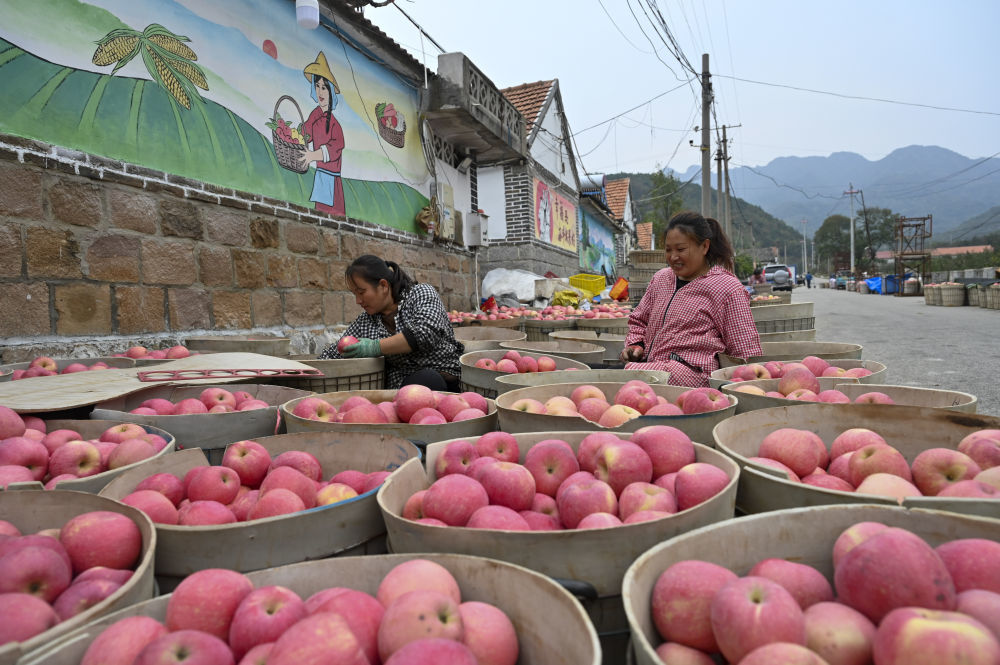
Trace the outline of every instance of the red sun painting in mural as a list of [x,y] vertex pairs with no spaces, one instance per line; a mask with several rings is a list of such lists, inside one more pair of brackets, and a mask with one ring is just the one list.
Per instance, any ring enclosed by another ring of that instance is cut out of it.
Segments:
[[276,46],[272,40],[266,39],[262,44],[262,49],[264,53],[277,60],[277,50]]

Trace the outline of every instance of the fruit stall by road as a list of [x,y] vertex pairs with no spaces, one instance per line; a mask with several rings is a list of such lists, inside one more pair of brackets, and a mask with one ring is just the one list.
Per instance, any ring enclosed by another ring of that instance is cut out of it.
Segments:
[[[1000,424],[994,396],[974,382],[914,381],[918,357],[899,355],[871,331],[886,320],[846,327],[858,294],[828,290],[806,303],[799,289],[792,302],[762,296],[752,307],[765,353],[742,364],[726,358],[706,389],[671,387],[668,373],[624,369],[617,362],[627,327],[628,306],[513,308],[450,315],[458,339],[466,343],[460,393],[440,393],[421,386],[385,390],[381,359],[317,360],[289,356],[281,339],[220,338],[151,350],[135,346],[105,358],[36,358],[0,372],[0,664],[286,663],[520,665],[624,663],[880,665],[1000,663]],[[920,316],[916,299],[893,299],[899,317]]]

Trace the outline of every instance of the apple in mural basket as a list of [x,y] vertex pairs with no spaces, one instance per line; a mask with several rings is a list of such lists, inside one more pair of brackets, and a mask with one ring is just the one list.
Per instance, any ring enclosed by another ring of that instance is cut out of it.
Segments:
[[338,340],[336,347],[339,353],[343,353],[346,347],[351,346],[355,344],[359,341],[356,337],[349,335],[345,335]]

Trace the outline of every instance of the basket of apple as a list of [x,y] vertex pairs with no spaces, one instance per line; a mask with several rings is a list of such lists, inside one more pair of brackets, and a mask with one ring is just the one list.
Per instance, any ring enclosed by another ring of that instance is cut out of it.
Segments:
[[9,665],[55,642],[63,635],[101,616],[151,598],[154,594],[153,561],[156,533],[150,520],[138,510],[96,495],[82,492],[57,490],[50,492],[0,492],[0,664]]
[[2,380],[17,380],[45,376],[52,376],[87,371],[95,371],[113,368],[127,368],[135,366],[135,361],[129,358],[111,357],[103,357],[72,359],[56,359],[46,356],[37,356],[30,361],[4,365],[0,365],[0,372],[8,378]]
[[96,419],[111,419],[158,427],[167,430],[176,437],[178,446],[184,448],[199,447],[205,450],[211,463],[220,463],[224,447],[231,441],[273,435],[280,429],[279,405],[290,400],[310,395],[311,392],[277,385],[259,384],[227,384],[223,386],[194,386],[160,385],[96,404],[89,417]]
[[35,416],[22,415],[0,405],[0,488],[15,489],[61,489],[97,493],[116,476],[174,450],[175,440],[171,434],[157,427],[101,420],[43,420]]
[[523,387],[546,385],[557,383],[623,383],[633,380],[637,380],[650,384],[668,385],[670,376],[669,372],[654,370],[594,369],[575,369],[559,370],[543,373],[525,373],[509,374],[497,377],[495,381],[498,392],[503,393]]
[[[537,316],[532,318],[525,318],[523,322],[523,328],[527,336],[527,341],[540,342],[549,340],[548,334],[555,331],[565,331],[577,329],[578,315],[575,308],[560,306],[550,306],[540,310]],[[584,313],[580,309],[580,314]]]
[[505,562],[453,554],[359,556],[306,562],[244,574],[224,569],[201,570],[187,577],[169,596],[162,596],[108,616],[77,630],[35,662],[39,665],[184,662],[217,665],[266,662],[272,665],[338,664],[353,665],[543,665],[562,662],[578,665],[600,665],[601,651],[594,628],[571,595],[546,576]]
[[712,444],[712,430],[718,423],[735,414],[738,400],[709,387],[693,389],[631,380],[626,382],[564,383],[534,386],[516,389],[499,395],[496,400],[501,429],[510,433],[548,431],[582,431],[600,429],[626,432],[657,424],[668,425],[682,430],[695,441]]
[[476,436],[497,429],[497,408],[494,401],[474,392],[452,393],[434,391],[422,385],[409,385],[396,390],[363,390],[328,393],[289,401],[281,406],[282,417],[289,432],[335,432],[339,433],[372,432],[423,442],[430,442],[465,436]]
[[477,392],[487,397],[495,398],[499,390],[496,380],[504,375],[515,374],[547,373],[559,370],[589,370],[589,366],[584,363],[559,356],[550,356],[542,354],[500,349],[468,352],[459,357],[462,368],[461,379],[461,388],[465,391]]
[[236,442],[226,447],[221,465],[212,466],[200,448],[180,451],[117,477],[100,494],[144,511],[157,526],[156,573],[161,585],[170,589],[179,579],[199,569],[217,567],[246,571],[336,555],[383,552],[385,527],[375,498],[375,491],[390,474],[411,459],[419,459],[419,450],[407,440],[370,433],[354,434],[347,438],[334,433],[304,432]]
[[573,341],[561,339],[553,339],[547,337],[545,341],[534,341],[528,340],[516,342],[504,342],[500,344],[501,349],[517,351],[519,353],[543,353],[558,356],[586,364],[602,364],[605,352],[604,347],[594,343]]
[[159,364],[166,361],[180,359],[188,357],[192,355],[197,355],[198,351],[192,351],[183,344],[168,347],[156,349],[149,348],[141,345],[135,345],[129,348],[124,352],[114,354],[114,357],[123,358],[130,358],[134,360],[136,366],[145,366]]
[[511,342],[522,341],[526,339],[526,333],[512,329],[492,327],[459,327],[454,329],[454,335],[457,341],[462,343],[466,352],[492,350],[499,349],[500,342]]
[[667,663],[765,665],[792,663],[807,665],[883,665],[952,664],[985,665],[1000,662],[1000,521],[937,511],[884,506],[858,505],[799,508],[751,516],[699,529],[658,545],[634,561],[625,575],[622,592],[632,634],[635,662],[642,665]]
[[550,340],[558,341],[562,340],[594,344],[605,348],[602,360],[605,364],[620,362],[620,358],[624,345],[626,334],[619,334],[597,330],[592,328],[569,331],[552,331],[548,336]]
[[807,356],[801,360],[789,361],[771,361],[723,367],[710,373],[709,386],[720,390],[724,384],[763,379],[781,379],[787,364],[803,365],[817,377],[852,379],[860,383],[885,383],[887,378],[887,368],[883,363],[867,360],[829,360],[813,356]]
[[739,399],[738,413],[781,406],[819,402],[842,404],[848,403],[894,405],[903,405],[943,409],[968,413],[976,413],[977,398],[970,394],[958,391],[889,385],[870,384],[860,385],[853,379],[815,376],[805,366],[798,363],[788,363],[781,378],[750,380],[726,384],[721,389],[723,393],[737,395]]
[[795,361],[810,356],[815,356],[828,361],[833,360],[860,360],[863,349],[861,345],[849,343],[813,341],[784,341],[780,342],[761,342],[763,355],[743,360],[734,358],[725,354],[719,354],[720,367],[727,367],[750,363],[765,363],[769,361]]
[[865,502],[928,508],[997,517],[1000,513],[1000,418],[928,408],[897,406],[891,408],[870,404],[811,404],[798,407],[777,407],[737,415],[718,425],[714,432],[716,447],[737,461],[743,470],[736,504],[743,513],[755,513],[795,507]]
[[504,328],[512,329],[521,327],[522,317],[531,316],[529,308],[512,308],[505,306],[472,312],[452,310],[448,313],[449,322],[454,326],[470,326]]
[[609,637],[626,627],[619,592],[624,569],[642,552],[665,539],[703,525],[732,518],[738,470],[731,460],[713,449],[692,442],[682,431],[670,427],[652,426],[628,435],[600,432],[488,433],[480,437],[440,442],[427,446],[426,469],[416,460],[408,462],[389,479],[377,495],[393,552],[450,552],[487,556],[515,563],[562,580],[582,597],[608,652],[616,647]]

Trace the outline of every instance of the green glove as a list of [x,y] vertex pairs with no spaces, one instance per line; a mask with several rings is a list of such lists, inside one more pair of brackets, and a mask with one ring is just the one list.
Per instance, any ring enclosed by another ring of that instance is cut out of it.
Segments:
[[382,355],[381,347],[379,340],[364,338],[360,338],[358,342],[350,346],[345,347],[341,353],[344,358],[363,358],[376,357]]

